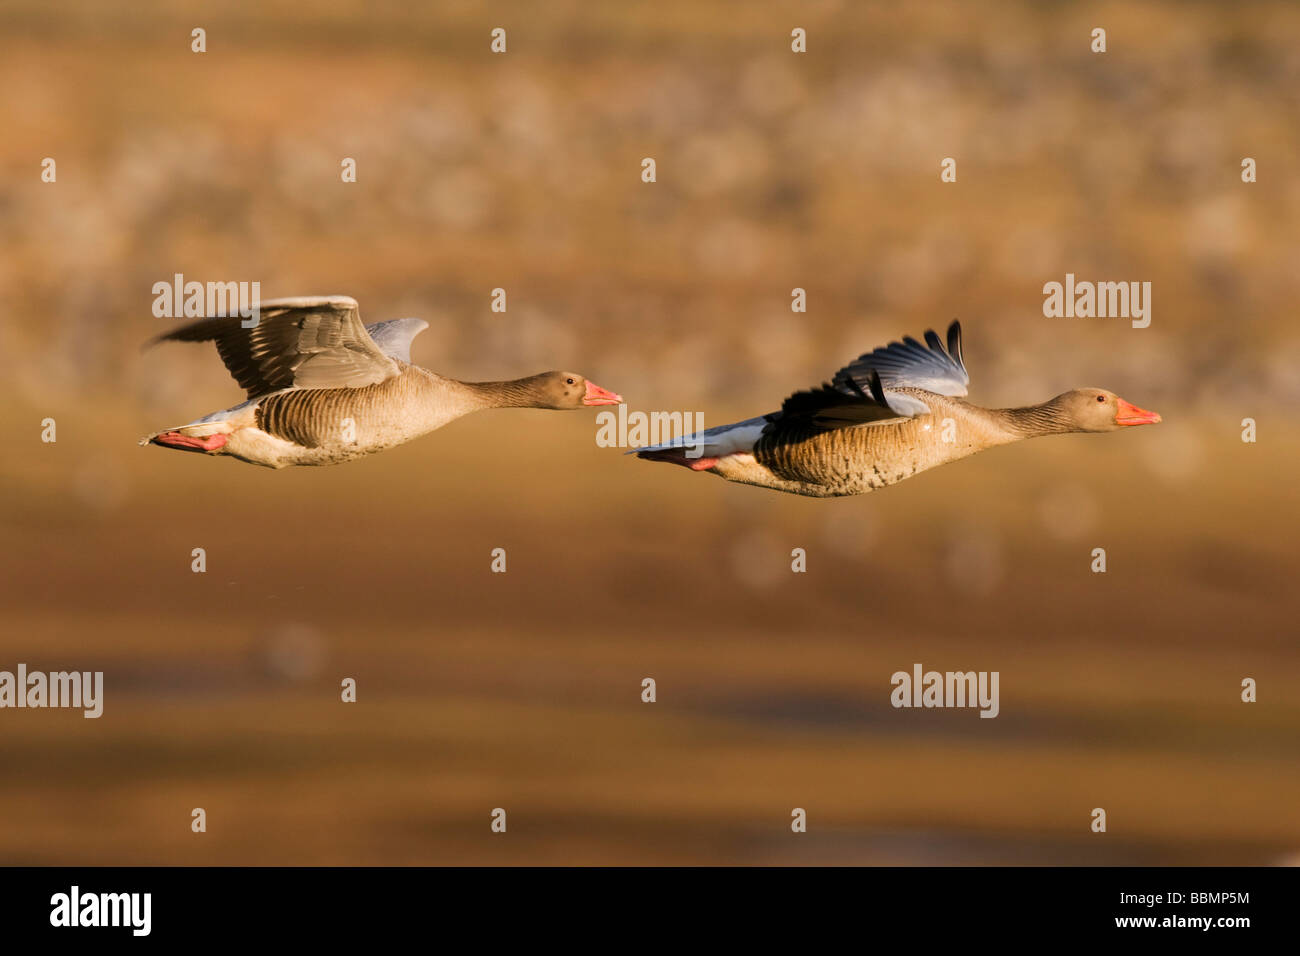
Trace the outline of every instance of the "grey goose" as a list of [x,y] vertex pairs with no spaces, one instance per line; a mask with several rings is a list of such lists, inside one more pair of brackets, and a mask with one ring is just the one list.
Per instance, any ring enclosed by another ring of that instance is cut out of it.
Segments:
[[337,464],[397,446],[478,410],[507,407],[565,409],[620,404],[623,398],[571,372],[550,371],[507,382],[466,382],[444,377],[410,362],[410,341],[429,324],[418,318],[402,318],[363,326],[356,300],[345,296],[276,299],[261,302],[257,325],[245,329],[239,316],[201,319],[158,336],[146,345],[167,341],[213,341],[226,367],[246,393],[246,401],[188,423],[146,436],[140,443],[233,458],[269,467]]
[[836,497],[862,494],[900,482],[923,471],[1001,445],[1045,435],[1079,432],[1096,433],[1162,421],[1159,413],[1143,410],[1103,388],[1078,388],[1034,406],[1003,409],[986,408],[963,401],[970,380],[962,356],[961,324],[954,321],[947,331],[947,348],[933,330],[925,332],[925,345],[910,337],[867,353],[835,373],[831,383],[790,395],[778,411],[630,452],[643,459],[668,462],[737,482],[811,497]]

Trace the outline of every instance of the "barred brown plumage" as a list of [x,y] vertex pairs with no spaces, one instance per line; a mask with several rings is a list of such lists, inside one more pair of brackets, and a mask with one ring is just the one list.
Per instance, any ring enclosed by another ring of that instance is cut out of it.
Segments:
[[180,427],[151,435],[141,442],[229,457],[272,467],[336,464],[399,445],[476,410],[504,407],[565,409],[621,403],[622,398],[571,372],[550,371],[512,381],[472,383],[446,378],[409,363],[410,340],[428,325],[419,319],[398,319],[362,327],[356,302],[343,296],[265,301],[257,326],[245,329],[238,316],[203,319],[152,340],[214,341],[226,366],[248,394],[250,400]]

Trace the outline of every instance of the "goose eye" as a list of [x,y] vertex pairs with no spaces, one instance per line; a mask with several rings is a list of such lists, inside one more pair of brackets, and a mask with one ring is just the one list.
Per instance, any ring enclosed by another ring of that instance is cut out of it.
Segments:
[[575,384],[575,380],[572,378],[567,378],[566,381],[567,384],[571,385]]
[[1105,400],[1105,396],[1098,395],[1097,400],[1099,402],[1104,402]]

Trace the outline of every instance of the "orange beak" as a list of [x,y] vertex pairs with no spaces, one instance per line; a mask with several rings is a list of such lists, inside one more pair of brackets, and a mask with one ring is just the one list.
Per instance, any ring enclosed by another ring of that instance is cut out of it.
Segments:
[[623,402],[622,396],[604,389],[589,381],[586,384],[586,392],[584,397],[583,404],[589,406],[618,405]]
[[1159,413],[1142,409],[1120,398],[1118,402],[1118,408],[1115,419],[1116,425],[1137,425],[1158,423],[1162,421],[1162,417]]

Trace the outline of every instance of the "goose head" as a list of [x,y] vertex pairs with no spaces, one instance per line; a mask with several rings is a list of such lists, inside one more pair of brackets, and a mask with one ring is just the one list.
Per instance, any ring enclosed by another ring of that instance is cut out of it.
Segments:
[[585,406],[617,405],[622,403],[622,397],[595,384],[577,373],[560,371],[549,371],[533,377],[531,384],[536,407],[560,410],[579,408]]
[[1128,426],[1161,423],[1162,417],[1159,413],[1142,409],[1107,390],[1098,388],[1082,388],[1067,392],[1053,399],[1051,404],[1056,415],[1074,431],[1087,432],[1109,432]]

